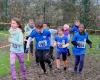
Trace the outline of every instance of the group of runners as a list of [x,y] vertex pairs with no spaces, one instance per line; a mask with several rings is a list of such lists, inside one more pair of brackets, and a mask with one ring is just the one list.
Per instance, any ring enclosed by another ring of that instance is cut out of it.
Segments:
[[[10,35],[8,40],[10,43],[11,44],[10,49],[10,66],[11,70],[12,80],[17,80],[16,72],[15,67],[16,57],[18,58],[20,65],[20,69],[22,76],[22,80],[27,80],[26,71],[26,67],[24,61],[25,58],[23,57],[29,53],[31,58],[35,57],[36,61],[37,66],[41,66],[41,70],[42,69],[44,74],[47,74],[46,65],[45,67],[46,63],[47,63],[50,70],[51,71],[53,70],[53,66],[56,65],[57,70],[61,70],[61,63],[63,60],[63,70],[66,71],[67,71],[68,68],[67,67],[70,63],[67,59],[68,56],[73,55],[75,58],[75,63],[73,71],[76,74],[82,74],[83,69],[84,65],[84,61],[86,52],[86,43],[88,43],[91,49],[92,47],[92,43],[89,39],[88,33],[86,32],[84,24],[80,23],[77,19],[71,29],[70,26],[67,24],[62,25],[64,26],[59,26],[54,29],[54,27],[53,29],[49,23],[46,23],[38,22],[36,25],[33,19],[29,19],[27,26],[26,24],[23,30],[20,20],[17,18],[13,18],[11,21],[11,26],[9,30]],[[70,48],[71,43],[73,45],[72,52],[70,50],[71,46]],[[52,64],[52,62],[55,62],[55,64]],[[35,56],[34,55],[35,53]]]

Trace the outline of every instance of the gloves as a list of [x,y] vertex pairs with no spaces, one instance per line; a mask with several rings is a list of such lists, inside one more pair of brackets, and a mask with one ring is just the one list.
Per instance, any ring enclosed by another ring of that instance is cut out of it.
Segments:
[[25,53],[28,54],[28,52],[29,48],[26,48]]

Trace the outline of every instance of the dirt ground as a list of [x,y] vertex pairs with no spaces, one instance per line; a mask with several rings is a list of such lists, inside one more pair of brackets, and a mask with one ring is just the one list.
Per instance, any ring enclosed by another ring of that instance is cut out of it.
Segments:
[[[27,69],[27,80],[100,80],[100,55],[98,54],[90,54],[92,55],[87,55],[85,59],[85,64],[83,73],[80,75],[81,74],[76,74],[72,72],[73,67],[74,63],[74,59],[73,57],[69,58],[68,59],[69,63],[68,67],[69,66],[67,70],[64,72],[63,70],[63,66],[62,69],[59,71],[57,70],[54,63],[53,64],[53,70],[51,71],[50,72],[48,68],[47,71],[48,73],[47,74],[43,74],[42,70],[41,69],[39,65],[38,67],[35,63],[35,61],[32,61],[31,64]],[[11,80],[11,78],[10,73],[9,75],[1,79],[0,80]],[[18,79],[16,80],[22,80],[20,75],[18,75]]]

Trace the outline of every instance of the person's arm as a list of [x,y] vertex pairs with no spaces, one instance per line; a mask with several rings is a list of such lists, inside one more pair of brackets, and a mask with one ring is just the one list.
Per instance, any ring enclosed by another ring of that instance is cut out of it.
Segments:
[[29,36],[30,34],[30,29],[28,24],[27,24],[24,29],[25,33],[25,36]]
[[53,47],[56,47],[57,45],[57,37],[55,37],[55,40],[53,44]]
[[87,34],[87,36],[86,43],[89,44],[90,48],[92,48],[92,43],[89,39]]
[[74,46],[78,46],[78,45],[77,41],[76,43],[77,37],[76,33],[73,37],[72,41],[71,42]]
[[25,25],[24,30],[26,33],[27,31],[27,25]]
[[56,41],[53,43],[53,47],[56,47],[57,46],[57,42]]
[[76,41],[72,41],[71,43],[75,46],[77,46],[78,45]]
[[49,37],[49,41],[51,38],[51,34],[49,30],[47,33],[48,35],[47,36]]
[[27,41],[26,48],[29,48],[30,47],[30,43],[32,40],[32,38],[30,36]]
[[69,46],[70,44],[71,43],[67,43],[61,46],[64,48],[65,48]]
[[65,48],[69,46],[70,44],[68,38],[65,39],[66,44],[63,44],[62,47]]
[[36,34],[35,35],[35,31],[32,31],[30,35],[29,36],[29,37],[27,41],[27,46],[25,47],[29,48],[30,42],[34,39]]
[[35,36],[34,30],[30,35],[27,41],[25,53],[27,54],[30,46],[30,44],[32,40]]
[[57,31],[57,30],[53,29],[53,30],[56,35]]
[[70,31],[73,33],[74,31],[75,25],[73,25]]
[[91,44],[93,43],[89,40],[88,36],[87,35],[86,43]]
[[56,34],[57,32],[57,30],[53,29],[49,29],[50,33]]

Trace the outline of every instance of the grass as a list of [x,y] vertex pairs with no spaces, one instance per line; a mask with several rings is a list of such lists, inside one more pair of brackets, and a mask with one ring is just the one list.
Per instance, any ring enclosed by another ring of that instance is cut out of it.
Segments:
[[99,49],[100,41],[100,35],[90,35],[89,37],[92,42],[93,46],[94,47],[90,49],[87,45],[87,53],[90,54],[99,54],[100,52],[100,47]]
[[[0,49],[0,60],[1,58],[0,63],[0,76],[4,76],[8,74],[10,71],[9,58],[9,53],[3,53],[2,49],[1,51]],[[4,54],[4,55],[3,56],[3,54]]]
[[[0,77],[3,77],[10,73],[10,66],[9,61],[10,63],[9,58],[9,54],[10,54],[8,50],[6,51],[3,50],[5,49],[0,49]],[[89,49],[87,45],[87,53],[90,54],[99,54],[100,50],[98,47],[100,43],[100,36],[98,35],[90,35],[90,39],[93,43],[93,48],[91,49]],[[4,34],[1,35],[0,33],[0,42],[1,42],[8,37],[5,37],[8,35],[4,36],[2,35]],[[19,64],[17,59],[16,64],[16,69],[19,70]],[[28,67],[30,63],[27,61],[25,61],[25,63]],[[0,31],[0,32],[5,34],[5,33],[8,34],[8,32],[6,32]]]
[[[9,56],[10,52],[8,48],[3,48],[5,49],[0,49],[0,77],[3,77],[10,73],[10,63],[9,58],[10,54]],[[0,33],[4,33],[5,34],[0,34],[0,45],[3,44],[3,45],[8,44],[7,39],[8,39],[8,35],[4,35],[9,33],[5,31],[3,32],[4,31],[0,31]],[[16,69],[19,70],[19,63],[17,59],[16,62]],[[29,63],[26,59],[25,62],[25,63],[27,67],[30,63],[30,61]]]
[[[0,63],[0,77],[3,77],[10,73],[10,65],[9,54],[11,53],[1,50],[0,48],[0,60],[1,58]],[[19,63],[17,58],[16,65],[16,69],[19,70]],[[26,66],[30,66],[28,65],[31,63],[26,60],[25,62]]]

